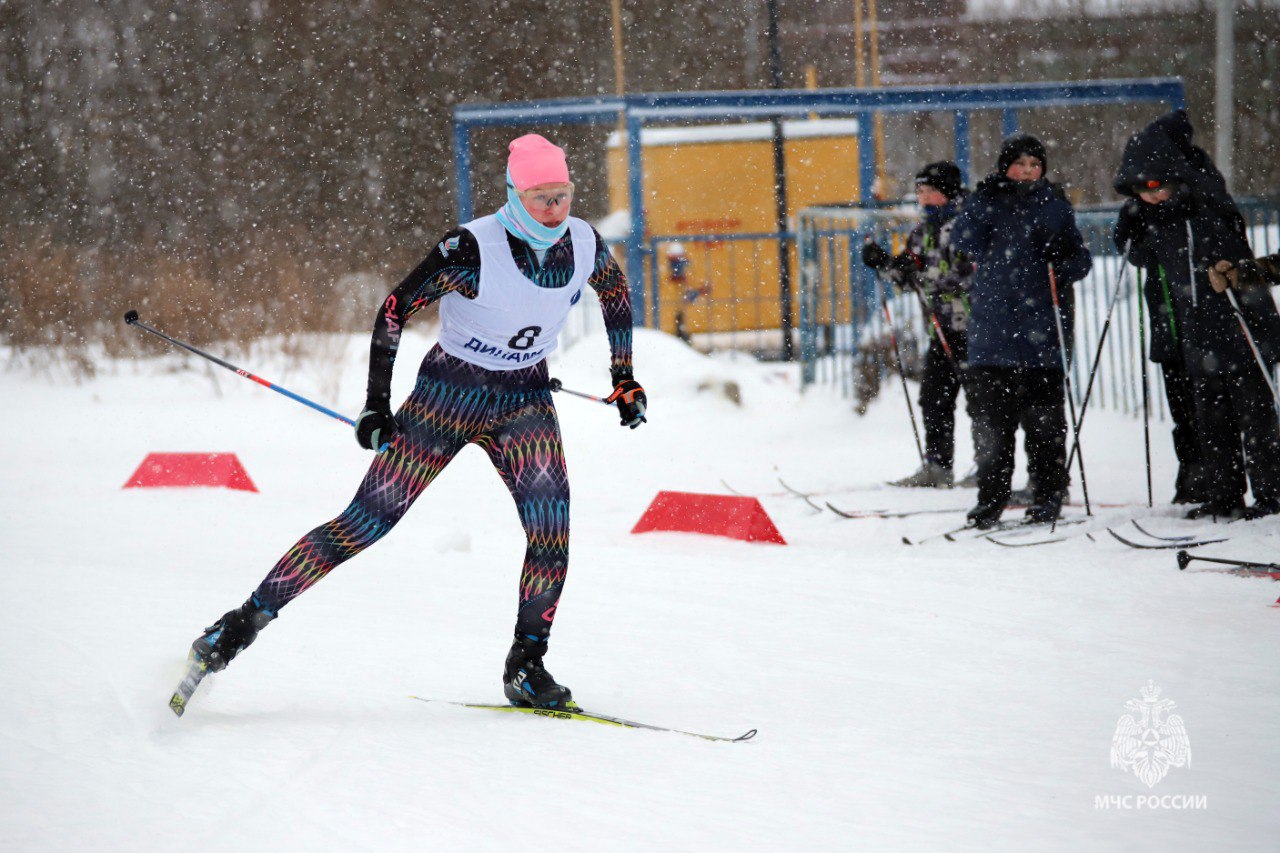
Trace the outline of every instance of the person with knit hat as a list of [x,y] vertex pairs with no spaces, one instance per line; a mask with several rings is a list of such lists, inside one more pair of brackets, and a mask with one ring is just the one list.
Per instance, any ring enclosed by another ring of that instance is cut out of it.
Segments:
[[[1044,179],[1048,166],[1046,146],[1032,135],[1018,134],[1003,141],[995,171],[979,182],[953,225],[953,245],[973,258],[977,266],[970,290],[970,315],[966,388],[973,421],[979,484],[977,504],[968,514],[970,524],[986,530],[996,525],[1009,502],[1017,427],[1023,427],[1033,494],[1025,519],[1030,522],[1052,522],[1058,518],[1067,493],[1065,399],[1062,348],[1058,333],[1059,308],[1069,360],[1074,321],[1072,284],[1088,275],[1093,262],[1075,222],[1074,212],[1059,188]],[[1058,308],[1053,295],[1056,284]]]
[[[564,452],[546,363],[568,314],[588,286],[598,294],[610,347],[613,391],[605,400],[616,406],[623,426],[634,429],[646,421],[647,396],[632,375],[632,314],[627,281],[597,232],[586,222],[569,215],[574,193],[564,151],[540,135],[528,134],[510,142],[506,178],[506,202],[500,210],[448,232],[413,271],[385,299],[374,317],[366,404],[354,427],[358,443],[377,453],[352,502],[338,517],[312,530],[286,552],[245,603],[216,621],[192,644],[192,659],[202,671],[222,671],[288,603],[338,566],[388,534],[420,494],[465,445],[483,448],[513,497],[527,540],[513,640],[503,671],[504,694],[512,703],[543,708],[573,708],[572,693],[545,670],[543,659],[567,572],[570,507]],[[419,311],[438,302],[441,325],[438,342],[424,358],[412,392],[393,415],[390,390],[392,370],[403,327]]]
[[968,286],[974,267],[967,257],[953,248],[951,238],[953,222],[966,194],[959,166],[948,160],[926,164],[915,176],[915,193],[923,215],[908,234],[902,252],[894,257],[869,237],[862,247],[863,263],[879,272],[896,287],[910,289],[920,295],[930,313],[930,340],[919,397],[925,433],[925,457],[919,470],[890,484],[903,487],[951,488],[954,483],[953,467],[956,399],[963,381],[963,368],[967,355]]

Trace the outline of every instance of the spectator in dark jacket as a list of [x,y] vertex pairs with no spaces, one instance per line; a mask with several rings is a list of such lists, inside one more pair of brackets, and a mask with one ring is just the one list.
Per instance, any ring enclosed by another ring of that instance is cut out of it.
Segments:
[[[988,529],[996,524],[1009,500],[1016,430],[1020,422],[1026,432],[1029,478],[1034,485],[1033,504],[1026,512],[1027,521],[1046,522],[1058,519],[1067,488],[1063,356],[1059,333],[1059,319],[1069,358],[1074,325],[1073,293],[1069,285],[1087,276],[1093,262],[1074,220],[1074,212],[1059,189],[1044,178],[1048,162],[1043,144],[1033,136],[1019,134],[1004,141],[996,171],[983,180],[968,199],[953,228],[953,244],[978,264],[970,290],[969,357],[966,392],[970,397],[979,478],[978,504],[968,513],[971,524]],[[1061,313],[1055,309],[1055,284]]]
[[930,335],[919,399],[925,434],[925,457],[920,470],[891,484],[906,487],[949,488],[953,486],[955,407],[967,354],[968,288],[974,265],[950,244],[954,220],[965,196],[960,168],[950,160],[927,164],[916,176],[916,196],[924,216],[908,233],[903,251],[895,257],[869,238],[862,248],[862,260],[899,288],[919,293],[930,316]]
[[[1260,357],[1270,372],[1280,357],[1280,316],[1267,289],[1242,289],[1238,297],[1242,315],[1259,349],[1255,356],[1226,295],[1212,288],[1207,269],[1222,258],[1234,261],[1252,258],[1243,220],[1219,172],[1205,152],[1192,144],[1192,128],[1185,112],[1179,109],[1160,118],[1129,139],[1114,184],[1117,192],[1131,197],[1122,208],[1113,235],[1121,251],[1128,245],[1130,261],[1146,270],[1145,294],[1152,320],[1151,360],[1161,363],[1175,425],[1175,446],[1181,466],[1179,490],[1184,496],[1189,489],[1203,502],[1188,517],[1264,515],[1280,511],[1280,429],[1267,379],[1257,361]],[[1244,511],[1246,465],[1256,505]],[[1195,465],[1198,444],[1200,483],[1187,470]],[[1242,434],[1245,453],[1244,465],[1240,453]]]

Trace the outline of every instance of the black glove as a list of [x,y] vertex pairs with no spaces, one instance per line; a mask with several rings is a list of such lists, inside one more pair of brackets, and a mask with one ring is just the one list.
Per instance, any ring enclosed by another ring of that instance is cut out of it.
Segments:
[[647,398],[642,386],[633,379],[630,374],[618,373],[613,376],[615,390],[605,399],[605,403],[616,404],[619,412],[621,425],[636,429],[641,423],[648,422],[645,417]]
[[893,257],[885,249],[868,237],[863,244],[861,251],[862,262],[867,266],[873,269],[879,270],[889,265]]
[[357,418],[355,424],[355,431],[358,443],[365,449],[379,451],[399,433],[400,429],[398,423],[384,404],[366,403],[366,407]]
[[1143,208],[1144,203],[1136,199],[1129,199],[1121,207],[1116,224],[1113,231],[1113,239],[1116,247],[1122,251],[1130,244],[1140,244],[1146,236],[1146,225]]

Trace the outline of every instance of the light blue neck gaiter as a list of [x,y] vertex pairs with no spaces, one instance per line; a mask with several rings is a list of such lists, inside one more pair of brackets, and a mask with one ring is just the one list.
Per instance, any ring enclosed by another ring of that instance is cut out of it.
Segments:
[[509,233],[530,245],[540,256],[561,239],[568,230],[568,217],[558,226],[553,228],[542,225],[531,216],[522,203],[508,174],[507,185],[507,202],[496,214],[499,221]]

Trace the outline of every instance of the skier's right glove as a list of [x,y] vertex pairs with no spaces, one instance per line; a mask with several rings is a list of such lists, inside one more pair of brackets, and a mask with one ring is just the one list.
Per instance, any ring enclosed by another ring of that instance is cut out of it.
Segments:
[[379,451],[399,433],[399,425],[388,409],[381,405],[374,407],[369,402],[355,421],[355,431],[357,440],[362,448]]
[[862,262],[867,266],[876,270],[881,270],[890,264],[892,257],[885,249],[868,237],[863,244],[861,251]]
[[618,373],[613,376],[615,386],[613,391],[603,402],[617,405],[621,425],[635,429],[642,423],[646,423],[647,398],[642,386],[627,373]]
[[1121,207],[1116,224],[1113,231],[1113,239],[1116,247],[1123,252],[1127,246],[1141,244],[1146,236],[1146,225],[1143,207],[1144,203],[1136,199],[1129,199]]

